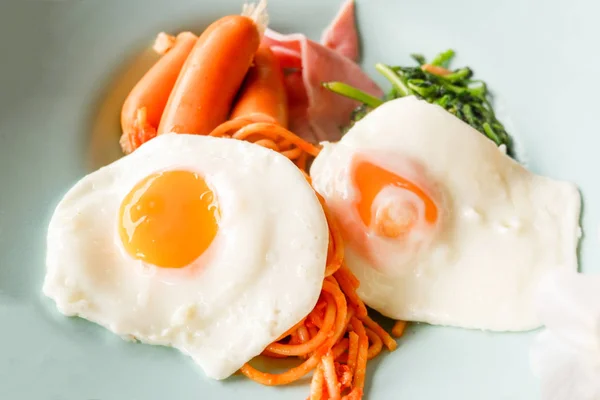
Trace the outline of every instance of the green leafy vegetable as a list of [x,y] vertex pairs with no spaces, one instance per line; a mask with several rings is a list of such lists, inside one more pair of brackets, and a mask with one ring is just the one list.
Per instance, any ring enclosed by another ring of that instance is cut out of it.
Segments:
[[374,108],[382,104],[384,102],[380,99],[366,93],[358,89],[344,83],[338,82],[328,82],[323,84],[323,86],[336,93],[340,94],[344,96],[358,101],[366,105]]
[[375,66],[378,72],[379,72],[390,81],[394,89],[394,93],[399,97],[402,97],[413,94],[409,88],[408,88],[404,79],[402,79],[401,75],[397,73],[390,67],[386,65],[379,63]]
[[411,54],[411,57],[420,65],[422,65],[426,63],[426,59],[423,55],[419,54]]
[[436,66],[440,66],[444,68],[449,68],[449,65],[456,53],[452,50],[450,49],[437,55],[431,63],[431,64]]
[[351,117],[351,121],[349,125],[345,127],[344,127],[343,131],[344,135],[356,122],[365,117],[368,113],[374,109],[374,107],[371,107],[365,104],[360,105],[360,106],[353,110]]
[[338,82],[323,83],[325,87],[336,93],[364,103],[352,114],[352,125],[363,117],[374,108],[386,101],[409,95],[413,95],[430,103],[439,105],[483,134],[498,145],[506,145],[508,154],[512,154],[511,140],[503,125],[496,117],[490,102],[490,94],[484,81],[473,80],[473,71],[467,67],[451,70],[450,65],[456,53],[452,50],[448,50],[439,54],[429,64],[423,55],[417,54],[410,55],[419,64],[415,66],[391,66],[383,64],[376,64],[376,69],[392,84],[392,89],[381,100],[348,85]]

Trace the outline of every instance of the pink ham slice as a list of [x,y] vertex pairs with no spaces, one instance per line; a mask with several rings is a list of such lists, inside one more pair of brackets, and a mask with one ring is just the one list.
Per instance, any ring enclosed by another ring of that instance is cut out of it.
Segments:
[[352,59],[358,56],[358,43],[354,21],[354,4],[350,1],[344,5],[331,26],[325,30],[324,38],[331,48],[307,39],[303,34],[294,34],[284,35],[268,29],[263,40],[278,57],[282,66],[286,71],[286,82],[291,130],[306,139],[314,142],[339,140],[341,136],[341,129],[349,123],[352,111],[357,107],[359,103],[335,94],[322,87],[323,82],[340,81],[356,87],[374,96],[382,96],[382,91],[361,69]]
[[324,46],[332,49],[356,62],[359,56],[358,37],[355,22],[355,5],[354,0],[347,0],[343,5],[337,15],[329,26],[322,34],[321,42]]

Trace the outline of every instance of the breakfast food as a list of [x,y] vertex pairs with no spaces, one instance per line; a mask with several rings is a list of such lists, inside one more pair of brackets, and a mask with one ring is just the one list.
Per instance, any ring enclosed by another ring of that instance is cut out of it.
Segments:
[[[344,248],[341,234],[323,199],[312,189],[306,167],[321,149],[287,129],[299,116],[289,111],[312,107],[318,103],[301,101],[289,88],[289,72],[279,50],[265,39],[259,44],[268,19],[264,2],[244,7],[243,15],[222,17],[199,36],[187,31],[176,36],[159,33],[153,49],[162,56],[134,88],[123,105],[121,147],[128,156],[83,178],[60,202],[49,226],[47,268],[44,291],[65,315],[77,315],[98,323],[120,335],[147,343],[172,346],[192,356],[210,378],[223,379],[237,371],[264,385],[287,385],[314,371],[311,383],[311,399],[361,399],[364,391],[367,363],[384,349],[395,350],[397,341],[369,317],[369,312],[356,293],[359,282],[344,264]],[[281,373],[261,372],[248,363],[258,354],[275,359],[291,357],[302,360],[299,365]],[[329,60],[366,76],[351,60],[313,42],[309,48],[329,55]],[[339,124],[348,122],[357,101],[343,99],[341,108],[331,104]],[[310,93],[324,93],[321,99],[338,97],[312,79],[297,88]],[[357,41],[330,41],[348,53]],[[341,19],[348,25],[348,10]],[[395,328],[397,338],[403,332]]]
[[161,118],[158,134],[175,132],[207,135],[228,117],[235,97],[252,63],[254,56],[259,46],[266,21],[266,17],[258,23],[250,17],[233,15],[222,18],[210,25],[200,36],[182,68]]
[[326,28],[321,37],[321,43],[327,48],[331,49],[340,54],[356,62],[359,57],[359,41],[358,34],[355,23],[355,5],[354,1],[345,1],[341,7],[338,13],[329,26]]
[[284,82],[284,75],[278,60],[269,46],[262,45],[255,53],[252,67],[248,71],[244,84],[239,93],[233,109],[231,110],[230,119],[258,118],[266,122],[270,122],[275,123],[285,128],[288,128],[288,114],[287,97]]
[[172,346],[191,356],[210,377],[220,379],[229,376],[306,316],[317,304],[325,272],[329,234],[323,210],[316,195],[302,174],[290,161],[275,152],[245,142],[192,135],[160,135],[130,155],[85,177],[68,192],[56,209],[48,230],[47,274],[43,292],[55,301],[60,311],[67,315],[77,315],[100,324],[119,335],[132,337],[142,342]]
[[375,65],[376,70],[391,83],[391,88],[383,99],[375,97],[355,86],[350,85],[346,82],[324,82],[323,86],[347,99],[353,99],[363,103],[353,112],[352,123],[356,122],[383,103],[387,101],[408,96],[413,96],[439,106],[469,125],[504,149],[508,155],[514,156],[513,143],[506,129],[497,117],[491,103],[492,97],[486,83],[480,79],[476,79],[474,72],[471,68],[467,67],[452,69],[451,64],[456,54],[454,50],[450,49],[440,53],[429,62],[420,54],[411,54],[417,66],[393,66],[380,63]]
[[533,308],[533,291],[538,280],[548,271],[558,268],[576,270],[580,197],[575,185],[534,175],[502,152],[493,142],[440,107],[409,96],[382,104],[361,120],[337,143],[326,143],[310,169],[315,188],[324,198],[340,225],[346,242],[346,263],[362,283],[357,292],[367,304],[385,315],[396,319],[501,331],[529,330],[540,325]]
[[[310,40],[302,34],[297,33],[285,35],[267,29],[263,43],[271,47],[286,72],[285,84],[288,95],[288,102],[290,122],[289,126],[292,131],[307,140],[313,142],[339,140],[341,132],[340,128],[348,124],[353,110],[359,103],[355,100],[338,96],[323,87],[323,83],[333,80],[342,80],[374,96],[380,96],[384,93],[367,74],[351,59],[346,56],[358,52],[358,43],[351,41],[341,46],[330,38],[329,44],[336,47],[330,48]],[[345,13],[345,19],[353,18],[353,14]],[[345,34],[353,34],[355,30],[347,30]]]
[[155,45],[163,55],[137,84],[128,96],[123,107],[121,115],[121,124],[123,132],[120,142],[125,153],[129,153],[158,134],[175,132],[180,133],[207,134],[220,124],[226,120],[234,99],[251,64],[258,48],[268,20],[265,0],[257,4],[246,5],[242,14],[226,16],[214,22],[198,37],[186,31],[173,38],[159,34],[160,42],[167,42],[166,46]]
[[[191,356],[209,378],[224,379],[237,371],[264,386],[288,385],[311,373],[310,400],[358,400],[364,397],[367,363],[386,349],[393,352],[409,320],[491,330],[522,330],[538,326],[531,307],[532,286],[547,270],[576,267],[578,194],[574,186],[533,175],[505,154],[512,154],[509,135],[493,113],[485,83],[473,81],[471,69],[449,70],[453,51],[444,52],[429,63],[415,54],[419,67],[375,66],[394,86],[386,96],[356,63],[359,56],[353,1],[347,1],[318,44],[300,33],[285,35],[267,29],[266,1],[244,7],[243,14],[221,17],[201,33],[158,34],[153,48],[161,57],[132,89],[121,110],[121,147],[128,156],[85,177],[68,192],[57,207],[48,230],[47,273],[43,289],[64,315],[77,315],[97,323],[119,335],[146,343],[172,346]],[[251,360],[258,355],[275,360],[289,357],[300,362],[284,372],[260,372]],[[366,304],[397,320],[390,334],[373,320]]]
[[121,111],[121,125],[123,133],[121,139],[121,146],[125,153],[130,153],[150,138],[155,137],[161,117],[177,78],[182,67],[189,55],[197,40],[197,36],[190,32],[182,32],[170,41],[168,51],[163,49],[164,54],[133,88],[126,99]]

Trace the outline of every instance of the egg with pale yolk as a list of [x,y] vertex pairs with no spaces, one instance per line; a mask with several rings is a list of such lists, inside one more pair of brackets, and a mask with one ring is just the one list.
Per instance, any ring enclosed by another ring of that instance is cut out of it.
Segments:
[[339,223],[346,245],[346,263],[360,281],[358,293],[367,305],[394,319],[502,331],[530,330],[541,325],[534,310],[534,294],[537,283],[549,270],[578,268],[576,252],[579,235],[580,195],[575,185],[533,174],[505,154],[483,135],[442,108],[411,96],[384,103],[354,125],[339,143],[325,143],[310,170],[315,189],[323,196]]
[[43,291],[65,315],[81,317],[97,323],[125,338],[132,338],[145,343],[174,347],[191,356],[210,378],[221,379],[228,377],[303,318],[314,308],[322,287],[328,248],[329,231],[322,207],[314,191],[300,170],[290,161],[278,153],[250,143],[229,139],[180,134],[166,134],[153,139],[129,155],[81,179],[60,201],[51,219],[47,240],[47,268]]
[[[390,275],[404,274],[403,268],[396,268],[401,264],[408,264],[408,259],[401,263],[399,257],[412,257],[418,254],[420,250],[427,242],[435,237],[441,223],[439,215],[441,203],[440,194],[424,178],[421,170],[417,164],[408,160],[397,160],[394,155],[384,151],[372,151],[363,153],[358,150],[349,160],[347,175],[350,184],[346,196],[327,199],[334,211],[341,226],[343,235],[357,253],[374,267]],[[400,254],[397,250],[401,248],[406,249]]]

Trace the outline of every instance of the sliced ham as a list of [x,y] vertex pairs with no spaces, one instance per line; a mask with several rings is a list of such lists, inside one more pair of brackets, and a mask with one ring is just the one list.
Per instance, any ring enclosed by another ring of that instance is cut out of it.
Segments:
[[314,142],[339,140],[341,136],[341,129],[349,123],[352,111],[357,107],[359,103],[335,94],[322,87],[323,82],[340,81],[358,88],[374,96],[382,96],[382,91],[362,70],[351,58],[356,58],[358,54],[356,31],[354,27],[354,7],[352,2],[348,2],[344,6],[324,36],[333,49],[310,40],[303,35],[298,33],[286,35],[269,30],[265,34],[264,41],[280,59],[281,64],[287,69],[286,82],[290,115],[290,129],[306,139]]
[[301,69],[302,67],[301,53],[299,49],[298,50],[292,49],[282,46],[271,46],[271,49],[278,57],[280,65],[284,70],[295,69]]
[[355,21],[355,5],[354,0],[347,0],[343,5],[337,15],[329,26],[325,30],[322,35],[321,42],[324,46],[332,49],[356,62],[359,56],[359,44]]
[[293,132],[310,141],[317,143],[318,141],[313,132],[314,132],[309,119],[307,111],[308,107],[308,100],[302,70],[291,72],[285,76],[286,91],[288,102],[288,109],[289,129]]

